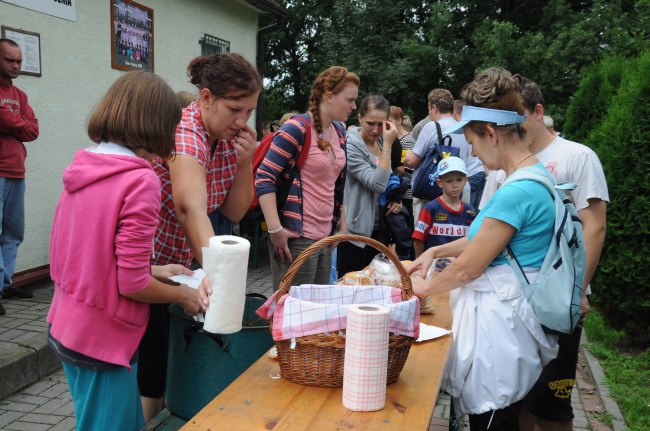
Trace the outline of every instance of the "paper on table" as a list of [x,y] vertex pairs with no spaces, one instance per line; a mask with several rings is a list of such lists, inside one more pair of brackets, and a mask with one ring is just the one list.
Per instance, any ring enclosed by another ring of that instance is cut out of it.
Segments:
[[430,325],[424,323],[420,323],[420,333],[419,337],[415,342],[420,342],[429,340],[437,338],[451,333],[449,330]]
[[169,278],[173,281],[178,283],[185,284],[194,289],[198,289],[201,282],[205,275],[204,270],[200,268],[193,272],[195,273],[191,276],[185,275],[177,275]]

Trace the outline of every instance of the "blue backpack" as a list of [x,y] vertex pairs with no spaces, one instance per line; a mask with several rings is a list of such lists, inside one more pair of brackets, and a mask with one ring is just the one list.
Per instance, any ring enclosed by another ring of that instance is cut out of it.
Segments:
[[531,284],[509,245],[503,253],[508,259],[521,284],[525,296],[543,327],[549,330],[564,333],[573,333],[580,316],[586,258],[582,227],[576,208],[564,192],[575,188],[575,184],[569,183],[556,184],[551,178],[533,168],[524,168],[517,171],[507,178],[504,184],[522,180],[532,180],[543,184],[554,199],[556,217],[553,237],[537,278]]
[[438,165],[442,159],[451,156],[459,157],[459,148],[451,146],[453,138],[449,135],[443,135],[440,124],[434,121],[437,133],[437,140],[426,154],[416,177],[412,179],[412,196],[421,199],[431,201],[442,195],[442,189],[436,184]]

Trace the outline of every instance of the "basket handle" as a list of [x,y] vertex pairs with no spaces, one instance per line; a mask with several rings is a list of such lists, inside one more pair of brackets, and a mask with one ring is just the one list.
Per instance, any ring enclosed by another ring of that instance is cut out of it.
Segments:
[[361,242],[371,246],[381,252],[388,257],[398,270],[401,279],[402,299],[407,300],[413,296],[412,283],[403,266],[396,255],[386,246],[377,240],[365,236],[350,234],[338,234],[333,236],[329,236],[317,241],[313,244],[305,249],[291,264],[279,285],[280,296],[286,294],[290,289],[292,280],[304,262],[313,254],[325,246],[344,241],[352,241]]

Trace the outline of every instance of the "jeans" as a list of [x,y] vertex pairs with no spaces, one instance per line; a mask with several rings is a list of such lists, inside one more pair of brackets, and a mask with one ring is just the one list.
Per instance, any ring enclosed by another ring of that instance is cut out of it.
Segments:
[[19,179],[0,177],[0,278],[2,278],[2,284],[0,287],[0,293],[6,288],[12,286],[12,278],[14,274],[16,262],[18,246],[22,243],[24,236],[24,209],[25,179]]
[[[332,263],[332,251],[330,246],[324,246],[314,253],[303,263],[293,279],[290,285],[313,284],[319,284],[323,285],[328,284]],[[279,285],[291,264],[287,259],[283,263],[275,256],[275,252],[271,239],[267,238],[273,282],[273,291],[278,290]],[[317,241],[301,237],[297,238],[289,238],[288,245],[294,262],[300,253]]]
[[483,192],[485,184],[486,176],[484,171],[467,178],[470,185],[471,192],[470,193],[470,205],[477,211],[479,206]]

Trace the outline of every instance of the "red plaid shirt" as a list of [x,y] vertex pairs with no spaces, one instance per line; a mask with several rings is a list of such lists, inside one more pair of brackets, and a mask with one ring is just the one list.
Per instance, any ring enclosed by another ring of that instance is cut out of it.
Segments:
[[[182,118],[176,130],[176,154],[190,156],[196,159],[206,170],[207,210],[208,214],[217,209],[226,198],[236,172],[236,153],[234,142],[221,139],[217,140],[215,152],[211,155],[207,132],[203,124],[201,113],[196,100],[184,109]],[[189,267],[194,257],[190,250],[189,243],[175,213],[172,192],[172,187],[168,165],[158,158],[153,164],[154,170],[160,179],[162,187],[161,198],[161,210],[159,214],[159,223],[154,242],[154,255],[153,264],[162,265],[173,263],[179,263]]]

